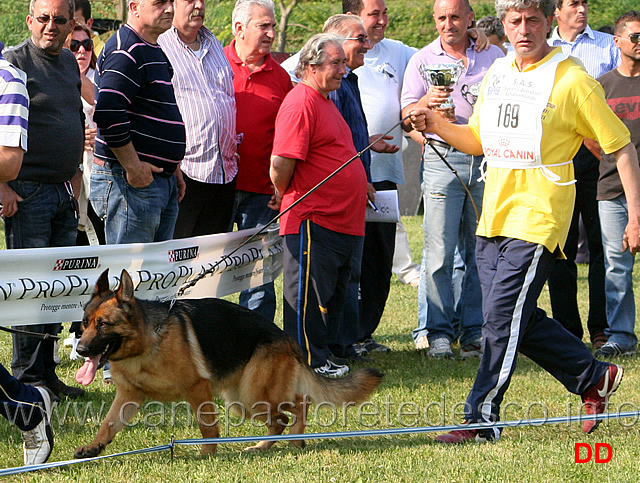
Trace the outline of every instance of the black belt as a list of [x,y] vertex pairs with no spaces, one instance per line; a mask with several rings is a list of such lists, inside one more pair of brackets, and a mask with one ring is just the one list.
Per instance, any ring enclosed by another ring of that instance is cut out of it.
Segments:
[[427,142],[433,146],[438,147],[449,150],[454,148],[448,144],[444,142],[429,138],[427,138]]

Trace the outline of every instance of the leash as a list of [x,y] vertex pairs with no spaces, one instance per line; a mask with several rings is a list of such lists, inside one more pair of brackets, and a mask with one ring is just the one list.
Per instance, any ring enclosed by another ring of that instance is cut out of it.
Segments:
[[59,340],[60,336],[50,334],[46,333],[39,333],[23,330],[6,327],[0,326],[0,330],[14,334],[25,335],[38,338],[45,340],[50,339]]
[[479,223],[479,211],[474,199],[470,191],[467,186],[461,178],[457,172],[440,152],[436,148],[432,143],[432,140],[425,135],[424,131],[422,134],[426,141],[426,144],[430,146],[433,151],[437,154],[447,167],[455,176],[462,186],[469,197],[475,212],[476,222]]
[[173,297],[168,297],[164,299],[165,301],[170,298],[172,299],[170,309],[172,308],[176,298],[182,296],[186,290],[192,287],[202,279],[216,270],[218,266],[247,244],[253,241],[261,235],[282,216],[291,210],[327,182],[374,145],[411,116],[406,116],[384,133],[379,136],[367,146],[357,153],[294,202],[287,208],[279,213],[258,231],[244,241],[237,247],[229,253],[224,255],[211,267],[197,275],[193,280],[186,282],[181,286]]

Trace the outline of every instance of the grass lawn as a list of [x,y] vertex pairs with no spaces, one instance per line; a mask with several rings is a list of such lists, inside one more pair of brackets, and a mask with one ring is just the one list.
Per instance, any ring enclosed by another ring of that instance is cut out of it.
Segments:
[[[277,443],[271,451],[258,455],[240,453],[246,444],[219,444],[217,457],[200,457],[196,446],[177,446],[173,461],[168,452],[129,456],[22,475],[14,479],[33,481],[263,481],[275,479],[280,482],[435,481],[541,481],[564,480],[595,481],[637,481],[640,456],[640,438],[637,421],[630,419],[604,421],[593,435],[584,435],[578,423],[505,429],[501,440],[495,444],[443,447],[433,442],[434,434],[373,437],[308,441],[306,449],[298,450],[283,442]],[[326,408],[320,411],[311,406],[307,432],[345,431],[449,424],[460,417],[461,409],[475,376],[478,361],[432,361],[414,350],[410,333],[416,322],[416,288],[402,285],[394,277],[390,296],[382,322],[376,333],[377,340],[393,348],[389,354],[374,354],[374,366],[386,373],[383,383],[368,405],[350,409],[344,419],[341,414],[333,425],[334,414]],[[505,420],[566,416],[580,412],[580,398],[569,393],[549,375],[522,355],[503,406]],[[105,385],[97,378],[80,401],[63,400],[53,418],[57,441],[50,461],[72,459],[74,447],[91,442],[114,396],[115,387]],[[125,428],[106,449],[108,454],[168,444],[173,436],[177,439],[200,438],[199,429],[188,419],[185,405],[148,404],[129,428]],[[640,407],[640,363],[637,357],[620,360],[626,370],[622,385],[611,400],[611,411],[637,411]],[[0,469],[22,465],[20,430],[0,421]],[[614,451],[608,464],[574,464],[574,443],[608,443]],[[220,419],[222,436],[262,435],[266,430],[248,421],[238,427],[240,419],[228,418],[221,403]],[[421,250],[421,221],[419,217],[405,217],[405,222],[416,261]],[[68,360],[69,349],[64,348],[58,374],[70,385],[81,362]],[[0,362],[9,366],[12,351],[10,336],[0,332]],[[581,310],[584,315],[587,309],[586,269],[581,265],[579,272]],[[544,290],[539,303],[548,308],[548,295]]]

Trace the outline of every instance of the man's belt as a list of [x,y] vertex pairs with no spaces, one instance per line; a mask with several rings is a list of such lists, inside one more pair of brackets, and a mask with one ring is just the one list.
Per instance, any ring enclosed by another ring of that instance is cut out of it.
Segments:
[[444,142],[437,140],[429,138],[427,138],[427,142],[433,146],[442,148],[448,150],[456,149]]

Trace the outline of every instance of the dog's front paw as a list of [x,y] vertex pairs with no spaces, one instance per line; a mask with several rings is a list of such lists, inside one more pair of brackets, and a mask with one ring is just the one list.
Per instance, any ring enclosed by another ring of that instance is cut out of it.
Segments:
[[97,445],[90,445],[77,448],[74,453],[74,456],[76,459],[89,458],[97,456],[102,452],[105,446],[102,443]]

